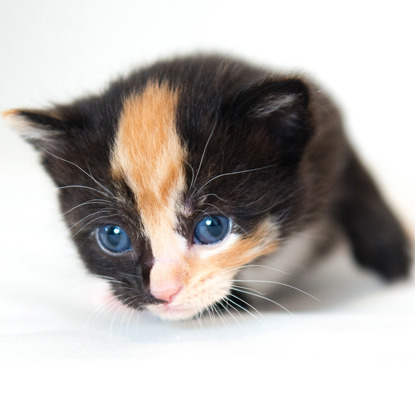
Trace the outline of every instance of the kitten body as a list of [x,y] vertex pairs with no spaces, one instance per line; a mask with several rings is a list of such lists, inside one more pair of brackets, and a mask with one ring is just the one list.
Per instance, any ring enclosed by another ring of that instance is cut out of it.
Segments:
[[297,266],[306,264],[318,257],[337,231],[347,238],[358,263],[373,270],[388,281],[408,275],[410,263],[409,243],[400,225],[346,139],[339,113],[332,101],[313,83],[302,77],[274,73],[239,61],[218,56],[191,56],[157,63],[112,83],[104,93],[45,110],[12,110],[3,114],[41,152],[43,164],[58,186],[61,207],[82,259],[91,271],[108,279],[114,294],[123,304],[136,309],[147,308],[167,320],[189,318],[217,305],[231,293],[234,279],[238,272],[249,269],[251,276],[257,260],[276,265],[281,261]]

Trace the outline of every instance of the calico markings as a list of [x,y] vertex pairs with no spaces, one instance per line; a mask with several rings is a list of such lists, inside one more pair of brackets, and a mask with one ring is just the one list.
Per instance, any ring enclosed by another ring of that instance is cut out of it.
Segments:
[[186,151],[182,146],[176,132],[175,123],[175,116],[177,101],[177,92],[173,91],[166,85],[149,84],[141,94],[132,95],[125,100],[120,120],[111,162],[112,175],[117,180],[124,179],[135,195],[137,209],[143,222],[146,235],[151,240],[153,252],[157,256],[162,254],[173,242],[168,230],[175,227],[176,216],[175,212],[179,199],[185,188],[184,163],[186,156]]
[[125,99],[112,153],[111,166],[112,175],[115,180],[124,180],[134,193],[137,210],[143,224],[145,236],[149,240],[153,255],[153,264],[150,274],[150,291],[156,298],[168,302],[180,294],[185,304],[191,304],[194,293],[200,291],[208,300],[205,306],[223,297],[224,284],[219,284],[220,290],[211,289],[207,295],[202,283],[217,274],[228,274],[226,288],[229,289],[231,277],[236,273],[239,267],[266,253],[276,249],[277,227],[270,221],[263,221],[250,236],[233,235],[226,241],[215,246],[193,246],[177,232],[178,216],[187,216],[182,202],[192,193],[186,184],[190,181],[185,176],[185,166],[188,152],[183,141],[178,135],[176,126],[177,114],[177,106],[180,95],[178,90],[174,90],[165,83],[149,83],[141,93],[132,95]]
[[181,144],[175,129],[175,118],[178,92],[172,90],[165,84],[149,83],[141,94],[132,95],[125,99],[120,120],[111,162],[112,174],[115,180],[124,179],[134,194],[136,206],[143,224],[145,237],[149,239],[154,259],[150,280],[150,291],[156,298],[167,301],[181,289],[183,279],[186,274],[182,260],[185,243],[184,239],[174,231],[177,219],[176,210],[185,187],[184,164],[186,153]]

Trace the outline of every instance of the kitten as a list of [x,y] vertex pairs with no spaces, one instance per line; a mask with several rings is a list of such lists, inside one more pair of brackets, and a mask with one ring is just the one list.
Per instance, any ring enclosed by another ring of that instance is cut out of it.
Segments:
[[84,98],[67,105],[58,105],[46,110],[11,110],[3,114],[41,153],[43,164],[59,188],[60,205],[81,257],[92,273],[101,275],[109,281],[114,296],[127,306],[137,309],[146,308],[165,319],[183,319],[192,317],[215,305],[231,293],[234,277],[245,265],[265,256],[270,260],[279,260],[290,253],[292,262],[314,259],[323,248],[315,241],[310,241],[303,256],[296,244],[311,229],[342,232],[349,241],[355,258],[359,264],[375,271],[384,279],[390,281],[407,275],[410,267],[409,243],[401,227],[346,139],[339,112],[329,98],[316,86],[304,78],[273,73],[239,61],[218,56],[191,56],[153,64],[113,83],[103,94]]

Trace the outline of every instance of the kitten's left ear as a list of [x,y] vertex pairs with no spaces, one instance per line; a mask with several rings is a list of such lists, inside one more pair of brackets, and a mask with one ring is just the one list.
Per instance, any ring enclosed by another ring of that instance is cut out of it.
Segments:
[[297,115],[303,115],[303,112],[307,109],[309,101],[309,95],[308,88],[302,80],[295,78],[290,78],[285,80],[268,80],[260,84],[250,88],[244,95],[247,114],[250,118],[264,119],[278,115],[282,117]]
[[266,129],[278,147],[278,151],[289,164],[298,161],[301,156],[304,147],[311,135],[311,118],[309,108],[309,88],[300,78],[291,78],[276,80],[271,78],[259,84],[252,86],[243,92],[237,99],[236,106],[239,118],[244,120],[255,129]]
[[29,142],[39,149],[51,149],[65,137],[71,129],[71,125],[61,112],[57,109],[43,110],[13,109],[1,113],[2,117],[10,127],[16,131]]

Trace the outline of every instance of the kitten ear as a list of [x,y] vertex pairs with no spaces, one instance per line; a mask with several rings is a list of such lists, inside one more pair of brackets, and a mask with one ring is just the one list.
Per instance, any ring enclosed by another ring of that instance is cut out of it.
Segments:
[[269,80],[261,84],[250,88],[246,93],[246,104],[249,108],[247,115],[254,118],[263,119],[275,115],[287,116],[302,112],[307,108],[309,100],[308,88],[302,80],[294,78],[283,80]]
[[10,127],[16,131],[29,142],[38,148],[48,148],[52,147],[68,132],[69,128],[68,123],[67,123],[57,109],[45,110],[14,109],[5,111],[1,114],[3,118]]
[[279,153],[290,163],[298,161],[301,156],[304,147],[311,135],[311,126],[309,110],[309,91],[308,87],[301,79],[295,78],[289,78],[284,80],[276,80],[270,79],[258,85],[255,85],[247,90],[239,97],[240,108],[240,113],[245,119],[251,125],[256,129],[258,128],[265,129],[277,144]]

